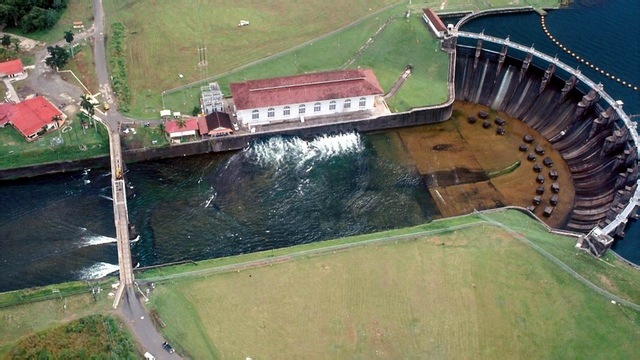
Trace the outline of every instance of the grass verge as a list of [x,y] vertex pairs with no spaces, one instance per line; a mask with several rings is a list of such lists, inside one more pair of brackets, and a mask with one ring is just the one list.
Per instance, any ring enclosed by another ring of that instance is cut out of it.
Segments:
[[103,156],[109,153],[107,132],[103,125],[92,126],[86,130],[82,129],[79,117],[77,116],[71,120],[67,120],[61,129],[45,135],[32,142],[27,142],[17,130],[11,126],[0,129],[0,146],[3,150],[0,156],[0,169],[4,169],[51,162],[90,158],[96,156]]
[[[289,261],[217,274],[160,281],[152,295],[152,303],[166,324],[166,336],[191,357],[230,356],[365,357],[378,356],[394,358],[471,357],[541,357],[580,358],[600,354],[615,358],[626,358],[638,351],[638,313],[611,303],[574,279],[538,253],[506,232],[487,223],[420,237],[414,241],[369,244],[315,256],[301,256]],[[541,230],[534,227],[533,232],[523,231],[527,238],[536,238]],[[506,211],[525,226],[534,224],[532,219],[522,219]],[[473,216],[454,219],[459,222],[478,220]],[[630,278],[638,279],[638,273],[629,273]]]

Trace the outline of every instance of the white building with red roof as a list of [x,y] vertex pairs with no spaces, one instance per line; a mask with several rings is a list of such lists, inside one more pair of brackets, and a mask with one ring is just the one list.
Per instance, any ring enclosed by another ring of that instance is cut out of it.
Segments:
[[19,76],[24,73],[23,65],[21,59],[15,59],[17,60],[12,60],[0,63],[0,78],[11,78]]
[[43,134],[59,128],[65,121],[66,115],[42,96],[38,96],[21,102],[16,104],[7,103],[0,106],[0,126],[10,123],[29,141],[33,141],[39,136]]
[[169,136],[173,140],[177,140],[182,137],[189,136],[196,136],[199,129],[198,118],[190,118],[185,120],[183,124],[182,121],[178,120],[167,121],[165,124],[165,131]]
[[422,18],[429,27],[436,37],[443,38],[445,34],[447,29],[446,27],[440,18],[431,7],[423,9],[423,14]]
[[230,84],[231,92],[238,121],[245,126],[262,125],[290,120],[304,121],[306,117],[329,115],[350,112],[372,110],[375,105],[375,97],[384,93],[376,77],[371,69],[351,69],[344,70],[314,73],[284,77],[254,80]]

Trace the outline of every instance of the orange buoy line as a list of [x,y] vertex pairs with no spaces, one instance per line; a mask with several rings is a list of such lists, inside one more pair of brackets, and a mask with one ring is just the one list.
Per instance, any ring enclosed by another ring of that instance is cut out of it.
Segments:
[[634,90],[637,91],[638,87],[633,85],[630,83],[622,80],[618,77],[603,70],[578,55],[559,42],[556,38],[553,37],[546,27],[545,16],[541,14],[541,25],[544,32],[548,37],[551,41],[568,54],[588,67],[601,74],[621,84],[622,85]]

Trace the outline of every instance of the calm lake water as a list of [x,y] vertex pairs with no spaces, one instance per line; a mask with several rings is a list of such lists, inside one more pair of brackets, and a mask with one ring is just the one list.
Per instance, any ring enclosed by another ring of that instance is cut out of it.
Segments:
[[[399,153],[387,134],[367,135],[347,134],[308,141],[279,137],[257,144],[242,152],[206,155],[130,165],[128,175],[136,195],[129,200],[130,217],[141,235],[132,246],[134,261],[142,266],[187,259],[206,259],[424,223],[438,214],[415,169],[394,156]],[[0,187],[0,273],[0,291],[99,276],[116,270],[117,256],[108,170],[93,170],[2,183]],[[640,68],[637,61],[640,51],[639,2],[632,0],[604,1],[577,1],[568,9],[549,12],[547,19],[548,30],[566,46],[598,66],[640,87]],[[514,41],[529,44],[576,66],[580,64],[557,48],[542,32],[539,15],[532,13],[486,18],[472,22],[464,29],[510,38]],[[612,96],[623,101],[628,114],[640,113],[640,92],[630,90],[581,65],[582,71],[594,80],[601,81]],[[640,226],[637,222],[628,227],[627,237],[615,245],[615,251],[630,260],[640,264]]]

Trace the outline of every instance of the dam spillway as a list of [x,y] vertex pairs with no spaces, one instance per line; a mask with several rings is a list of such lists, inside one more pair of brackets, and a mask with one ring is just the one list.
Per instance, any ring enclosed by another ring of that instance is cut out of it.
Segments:
[[[506,113],[521,120],[544,136],[559,151],[569,167],[575,186],[575,198],[571,215],[563,228],[586,234],[597,228],[604,229],[606,234],[623,236],[627,218],[635,213],[639,196],[637,138],[635,128],[621,109],[621,104],[614,101],[604,92],[601,85],[592,83],[582,75],[554,59],[547,56],[535,56],[523,46],[505,40],[494,42],[481,34],[459,33],[443,45],[456,48],[455,83],[455,99],[478,103]],[[459,44],[457,35],[462,35],[467,45]]]

